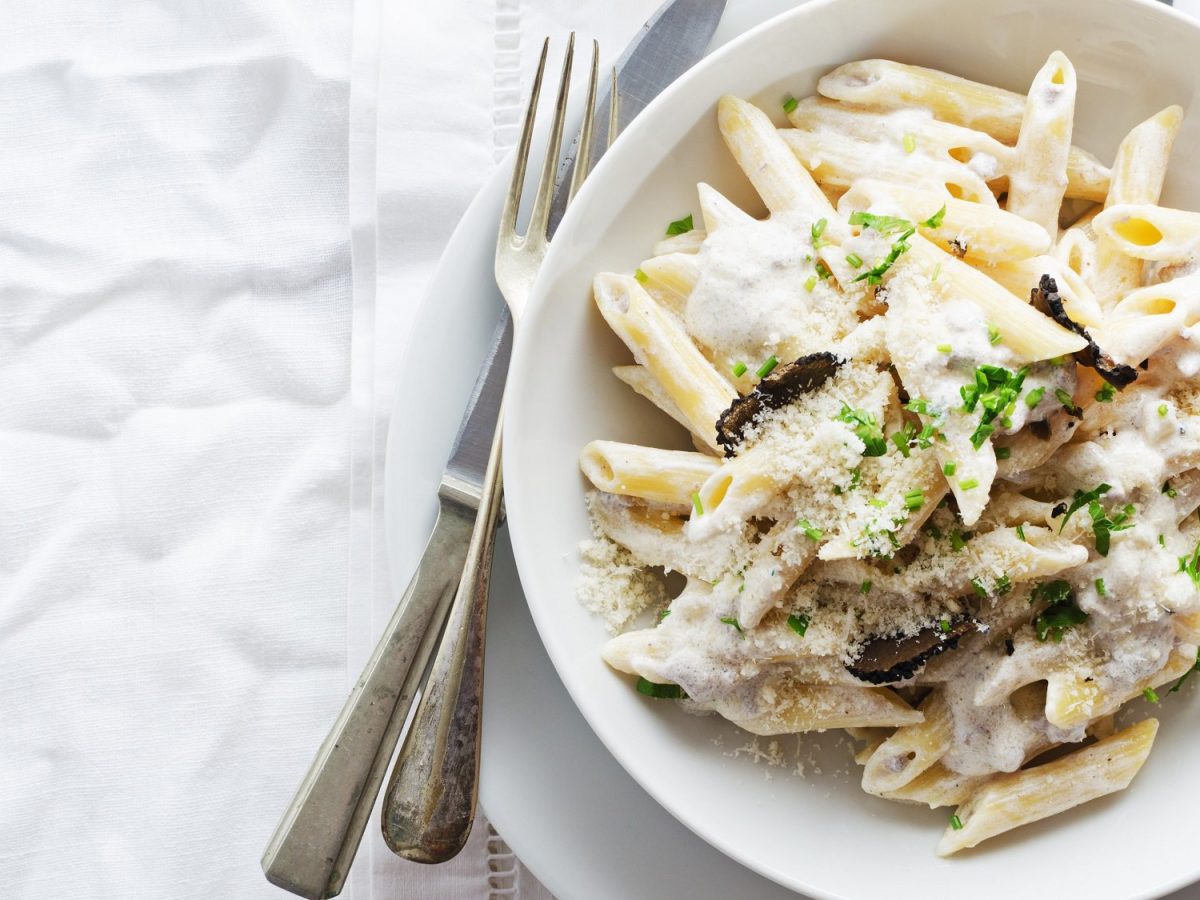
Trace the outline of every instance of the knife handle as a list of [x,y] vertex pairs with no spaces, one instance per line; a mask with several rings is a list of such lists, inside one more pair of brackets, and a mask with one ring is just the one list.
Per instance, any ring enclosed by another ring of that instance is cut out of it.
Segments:
[[498,422],[490,453],[479,510],[460,584],[411,727],[405,737],[385,794],[382,825],[385,842],[398,856],[421,863],[440,863],[454,857],[466,843],[474,820],[478,793],[487,601],[497,519],[501,501],[501,430]]
[[441,623],[457,588],[476,518],[474,510],[443,495],[438,517],[417,569],[371,657],[264,852],[261,863],[268,881],[300,896],[314,900],[333,897],[340,894],[381,786],[389,761],[437,641]]

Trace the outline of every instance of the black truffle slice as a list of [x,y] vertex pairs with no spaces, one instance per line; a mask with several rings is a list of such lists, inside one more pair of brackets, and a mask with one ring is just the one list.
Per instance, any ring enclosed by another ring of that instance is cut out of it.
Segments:
[[1036,307],[1044,306],[1049,315],[1062,326],[1085,338],[1089,345],[1073,355],[1080,364],[1093,368],[1108,382],[1118,388],[1123,388],[1136,380],[1138,374],[1135,368],[1115,361],[1096,344],[1085,327],[1071,319],[1066,312],[1054,278],[1049,275],[1042,275],[1038,287],[1031,292],[1031,299]]
[[778,366],[758,383],[752,392],[736,399],[716,422],[717,440],[724,448],[726,457],[732,457],[744,437],[745,430],[765,411],[779,409],[791,403],[801,395],[815,391],[833,376],[845,360],[830,352],[817,352]]
[[928,660],[948,650],[955,649],[962,637],[976,629],[976,621],[965,614],[949,621],[949,630],[943,631],[940,625],[930,626],[909,637],[888,636],[872,638],[861,647],[859,655],[847,669],[855,677],[870,684],[883,685],[912,678]]

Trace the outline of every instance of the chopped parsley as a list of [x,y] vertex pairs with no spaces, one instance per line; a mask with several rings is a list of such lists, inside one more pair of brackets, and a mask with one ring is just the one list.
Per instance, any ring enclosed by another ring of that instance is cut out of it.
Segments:
[[1002,335],[999,329],[995,326],[988,323],[987,328],[989,343],[993,345],[997,344],[1002,340]]
[[893,245],[888,254],[872,268],[854,278],[854,282],[866,280],[869,285],[879,285],[882,281],[882,276],[887,272],[900,256],[911,247],[906,240],[914,234],[914,229],[908,228]]
[[1075,413],[1080,410],[1075,404],[1072,395],[1062,388],[1056,388],[1054,393],[1059,402],[1068,412]]
[[970,583],[976,594],[985,599],[988,595],[987,590],[979,576],[971,579]]
[[906,509],[911,510],[918,510],[925,504],[925,495],[923,490],[919,489],[914,489],[905,493],[904,498],[904,504]]
[[1006,573],[1004,573],[994,581],[993,590],[997,595],[1002,596],[1010,592],[1012,588],[1010,576]]
[[1161,493],[1166,495],[1170,498],[1174,499],[1177,495],[1177,490],[1171,486],[1169,479],[1162,485]]
[[963,400],[962,412],[974,412],[977,407],[981,408],[980,423],[969,439],[977,451],[995,430],[993,423],[999,416],[1004,421],[1011,413],[1029,370],[1027,365],[1014,373],[1000,366],[982,365],[975,369],[973,383],[960,387],[960,394]]
[[1060,535],[1071,516],[1078,510],[1088,505],[1094,501],[1098,501],[1101,496],[1111,490],[1111,484],[1102,483],[1090,491],[1084,492],[1078,490],[1074,492],[1072,501],[1066,511],[1059,530]]
[[819,541],[823,536],[823,531],[813,525],[806,519],[800,519],[797,524],[797,527],[801,528],[810,539],[814,541]]
[[846,260],[852,267],[857,268],[861,267],[863,264],[863,260],[857,254],[851,253],[846,254]]
[[873,229],[883,235],[889,235],[895,233],[909,230],[913,228],[913,223],[906,219],[898,217],[877,215],[861,211],[854,211],[848,219],[850,225]]
[[1099,595],[1103,597],[1109,596],[1105,580],[1103,577],[1095,579],[1095,587]]
[[697,516],[701,516],[705,513],[699,492],[694,492],[691,496],[693,506],[696,512]]
[[933,229],[940,227],[948,209],[944,203],[941,208],[927,219],[922,221],[920,224],[926,227]]
[[949,619],[944,618],[938,621],[939,630],[943,633],[949,633],[952,627],[951,623]]
[[864,580],[860,586],[860,593],[864,594],[868,594],[872,588],[872,584],[871,580]]
[[817,274],[821,280],[827,280],[832,278],[832,273],[823,261],[818,260],[815,264],[815,267]]
[[842,421],[855,426],[854,432],[864,444],[863,457],[876,457],[883,456],[887,450],[887,444],[882,431],[878,426],[876,417],[868,411],[854,409],[843,403],[842,409],[837,418]]
[[694,230],[693,214],[689,214],[683,218],[671,222],[666,229],[666,235],[673,236],[684,234]]
[[1104,509],[1097,499],[1089,503],[1088,509],[1092,522],[1097,552],[1102,556],[1107,557],[1110,546],[1110,536],[1112,532],[1122,531],[1133,527],[1132,517],[1135,511],[1134,504],[1127,504],[1118,512],[1111,516]]
[[[1179,571],[1188,575],[1191,579],[1196,587],[1200,589],[1200,542],[1190,556],[1185,555],[1179,558]],[[1160,544],[1165,545],[1160,535]]]
[[719,621],[734,628],[738,633],[744,637],[744,631],[736,617],[731,616],[727,617],[722,617]]
[[783,102],[783,109],[785,113],[792,113],[798,106],[798,100],[793,96],[788,96]]
[[995,447],[995,455],[998,460],[1005,460],[1011,457],[1011,447]]
[[640,267],[635,270],[634,275],[635,279],[640,283],[645,283],[648,281],[649,277]]
[[807,614],[789,614],[787,621],[788,626],[799,636],[804,637],[811,620]]
[[1111,403],[1116,394],[1116,388],[1111,384],[1107,382],[1094,394],[1096,402],[1107,403]]
[[959,552],[965,547],[968,536],[956,531],[951,533],[950,539],[952,548],[955,552]]
[[640,676],[636,684],[636,690],[644,695],[659,699],[682,699],[686,696],[681,687],[674,684],[660,684],[652,682]]
[[806,291],[811,293],[814,289],[818,280],[817,275],[812,275],[804,282],[804,288]]
[[1147,687],[1143,692],[1143,697],[1149,702],[1153,704],[1160,704],[1160,698],[1156,690],[1151,687]]
[[658,622],[661,622],[671,614],[671,609],[665,609],[660,611],[657,618]]
[[741,377],[747,371],[747,367],[745,363],[740,361],[732,367],[732,372],[735,377]]
[[1039,642],[1049,640],[1055,643],[1061,642],[1067,629],[1086,621],[1090,616],[1076,605],[1074,594],[1068,582],[1060,580],[1039,585],[1032,591],[1030,603],[1042,600],[1048,601],[1048,605],[1035,619],[1033,624]]
[[762,378],[766,376],[778,365],[779,361],[777,357],[772,354],[759,368],[756,372],[757,377]]

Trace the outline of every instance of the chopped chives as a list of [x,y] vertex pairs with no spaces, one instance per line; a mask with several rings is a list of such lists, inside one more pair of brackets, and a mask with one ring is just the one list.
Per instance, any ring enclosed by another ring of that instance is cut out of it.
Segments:
[[801,528],[811,540],[818,541],[822,538],[823,534],[822,530],[814,526],[806,519],[802,519],[797,522],[797,527]]
[[693,214],[689,214],[685,217],[671,222],[666,229],[666,236],[674,236],[684,234],[690,232],[694,229]]
[[989,342],[990,344],[994,345],[1000,342],[1002,338],[1001,332],[999,330],[996,326],[989,324],[987,327]]
[[1163,485],[1161,491],[1164,494],[1173,499],[1177,496],[1177,490],[1171,486],[1170,482],[1168,479]]
[[1055,396],[1063,407],[1069,410],[1075,408],[1075,406],[1072,395],[1063,389],[1061,388],[1055,388]]
[[906,509],[913,510],[919,509],[924,505],[925,499],[924,491],[920,489],[914,489],[907,492],[904,496],[904,504]]
[[987,597],[987,591],[980,578],[976,577],[971,579],[970,583],[975,592],[981,597]]
[[1012,587],[1010,576],[1006,572],[994,581],[994,590],[997,595],[1004,595],[1010,592]]
[[635,270],[634,276],[636,280],[640,283],[644,283],[648,281],[648,275],[640,267]]
[[1007,447],[995,447],[995,453],[997,460],[1005,460],[1011,458],[1011,448]]
[[965,827],[958,815],[952,815],[950,819],[950,825],[953,830],[957,831],[961,830]]
[[1106,584],[1104,578],[1097,578],[1095,581],[1095,587],[1099,595],[1103,597],[1108,595]]
[[804,289],[808,292],[812,292],[814,289],[818,280],[817,275],[812,275],[804,282]]
[[868,594],[871,590],[872,584],[871,580],[864,580],[860,586],[860,593],[864,594]]
[[694,508],[698,516],[701,516],[705,513],[699,492],[694,492],[691,496]]
[[965,546],[965,540],[963,536],[960,532],[955,531],[951,533],[951,543],[952,549],[956,552],[961,551]]
[[877,498],[873,498],[868,500],[869,505],[873,507],[881,509],[886,506],[886,502],[881,499]]
[[942,269],[942,263],[939,261],[936,265],[931,276],[931,281],[937,281]]
[[683,699],[685,695],[681,687],[673,684],[657,684],[639,676],[636,685],[636,690],[644,695],[659,699]]
[[747,367],[745,363],[740,361],[732,367],[732,372],[735,377],[741,377],[747,371]]
[[1157,410],[1159,417],[1167,417],[1169,410],[1167,404],[1163,403],[1158,406]]
[[947,476],[952,476],[956,473],[957,466],[956,462],[952,461],[947,461],[943,467],[943,473]]
[[663,610],[659,612],[658,617],[658,621],[661,622],[671,614],[671,610],[669,608]]
[[1115,398],[1116,390],[1113,385],[1106,382],[1094,395],[1097,402],[1106,403],[1110,403]]
[[856,268],[861,267],[864,261],[857,254],[851,253],[846,254],[846,261],[852,266]]
[[906,153],[910,154],[914,152],[916,148],[916,139],[914,135],[910,133],[906,133],[903,137],[903,147]]
[[1027,542],[1024,530],[1023,525],[1018,525],[1015,530],[1018,537],[1022,542]]
[[938,623],[939,629],[942,633],[949,633],[951,629],[951,623],[949,619],[942,618]]
[[788,96],[783,103],[783,108],[785,112],[790,114],[792,112],[798,107],[798,100],[793,96]]
[[967,478],[969,479],[960,480],[959,485],[960,489],[965,490],[969,490],[977,487],[979,483],[977,479],[973,478]]
[[823,261],[819,260],[815,263],[816,271],[821,280],[827,280],[832,277],[832,273],[824,263]]
[[1153,704],[1158,704],[1160,701],[1160,697],[1153,687],[1148,687],[1143,692],[1143,697],[1149,702]]
[[1045,392],[1045,387],[1037,387],[1027,393],[1025,397],[1025,403],[1027,407],[1031,409],[1036,407],[1040,402]]
[[790,614],[787,620],[788,626],[799,636],[804,637],[811,620],[807,614]]
[[939,344],[936,348],[939,353],[948,354],[952,352],[952,346],[949,344]]
[[1165,539],[1163,534],[1159,534],[1157,539],[1160,546],[1165,548]]
[[762,378],[768,375],[778,364],[779,360],[775,355],[771,355],[759,368],[756,372],[757,377]]

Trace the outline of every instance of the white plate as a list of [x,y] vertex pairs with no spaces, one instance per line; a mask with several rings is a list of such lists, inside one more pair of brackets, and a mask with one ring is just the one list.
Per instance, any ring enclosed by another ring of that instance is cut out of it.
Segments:
[[[787,898],[795,895],[723,856],[673,818],[623,771],[587,725],[556,675],[530,619],[505,533],[497,545],[489,614],[481,803],[491,821],[521,859],[560,900],[607,900],[653,896],[661,900],[714,897]],[[437,483],[501,306],[492,273],[495,231],[510,172],[501,167],[473,202],[451,239],[416,316],[409,341],[399,360],[398,383],[402,386],[389,432],[386,465],[385,509],[389,570],[398,597],[415,567],[435,518]],[[717,46],[795,3],[791,0],[734,0],[713,40]],[[404,390],[405,385],[429,385],[429,372],[437,372],[438,391]],[[418,440],[408,423],[421,422]]]
[[[816,0],[731,43],[685,76],[638,119],[600,164],[556,235],[519,338],[510,384],[505,442],[507,504],[518,566],[535,622],[556,669],[588,722],[629,773],[681,821],[731,856],[784,885],[822,897],[1041,896],[1054,884],[1069,884],[1072,893],[1107,899],[1158,895],[1200,876],[1191,817],[1200,800],[1200,771],[1191,760],[1200,714],[1195,694],[1171,698],[1154,756],[1130,790],[1003,838],[950,862],[932,855],[948,813],[900,806],[863,795],[852,777],[827,774],[849,768],[846,750],[825,739],[814,752],[824,776],[764,778],[762,766],[726,755],[746,739],[730,726],[649,701],[604,665],[598,654],[605,630],[573,601],[578,542],[589,534],[576,460],[580,446],[597,437],[683,447],[679,431],[611,377],[609,367],[628,357],[590,302],[590,280],[600,270],[631,271],[670,220],[696,207],[694,184],[704,179],[737,199],[747,199],[751,189],[729,159],[714,125],[714,103],[723,92],[737,93],[777,112],[783,96],[811,94],[818,76],[845,61],[878,55],[926,64],[1020,91],[1052,50],[1064,49],[1079,70],[1076,142],[1109,158],[1126,129],[1171,101],[1189,108],[1200,81],[1200,28],[1189,19],[1153,4],[1131,0],[1008,0],[913,0],[887,4],[871,0]],[[1200,115],[1191,116],[1179,138],[1165,202],[1200,208],[1200,176],[1189,162],[1200,142]]]

